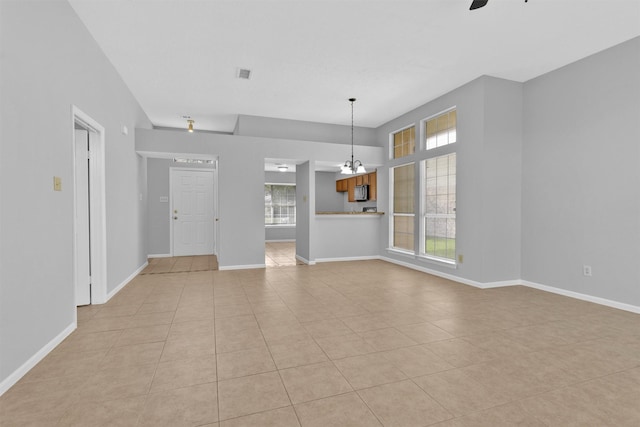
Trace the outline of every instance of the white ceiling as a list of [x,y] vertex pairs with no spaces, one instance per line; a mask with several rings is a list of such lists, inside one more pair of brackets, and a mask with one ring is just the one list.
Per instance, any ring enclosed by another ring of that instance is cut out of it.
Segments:
[[[492,0],[483,8],[469,12],[470,0],[261,0],[68,0],[156,126],[186,127],[185,114],[195,119],[197,129],[232,132],[238,114],[350,125],[350,108],[347,98],[356,96],[355,122],[357,126],[376,127],[477,77],[485,74],[522,82],[634,37],[640,35],[640,0],[528,0]],[[253,74],[250,80],[236,79],[237,68],[250,68]]]

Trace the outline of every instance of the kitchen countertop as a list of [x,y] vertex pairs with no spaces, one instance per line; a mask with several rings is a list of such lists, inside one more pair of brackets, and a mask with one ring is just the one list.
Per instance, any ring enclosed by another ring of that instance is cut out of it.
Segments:
[[323,211],[316,212],[316,215],[363,215],[367,216],[384,215],[384,212],[360,212],[362,211],[354,212],[346,212],[348,211],[342,212],[324,211]]

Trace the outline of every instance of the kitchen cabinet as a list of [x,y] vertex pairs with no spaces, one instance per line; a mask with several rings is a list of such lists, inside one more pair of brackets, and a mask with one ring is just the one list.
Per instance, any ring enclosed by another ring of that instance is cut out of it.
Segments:
[[377,176],[376,171],[372,173],[368,174],[369,196],[369,200],[372,201],[376,201],[377,199]]
[[354,192],[355,186],[364,185],[369,185],[369,201],[377,201],[377,176],[375,171],[371,173],[365,174],[339,180],[336,181],[336,192],[348,192],[348,202],[355,202],[355,194]]
[[348,201],[351,202],[355,202],[355,193],[356,179],[357,178],[354,177],[346,179],[347,183],[348,193]]

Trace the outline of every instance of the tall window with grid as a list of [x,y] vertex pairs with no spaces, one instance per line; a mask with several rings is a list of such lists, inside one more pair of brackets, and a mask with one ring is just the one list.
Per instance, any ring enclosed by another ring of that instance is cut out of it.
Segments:
[[392,172],[393,176],[393,229],[392,233],[393,237],[393,248],[409,251],[414,251],[414,219],[415,215],[414,190],[414,171],[415,169],[414,162],[406,165],[395,167]]
[[446,155],[432,158],[423,161],[423,197],[422,204],[423,208],[424,246],[421,251],[423,255],[455,261],[456,247],[456,152]]
[[265,225],[296,224],[296,190],[295,185],[265,184]]

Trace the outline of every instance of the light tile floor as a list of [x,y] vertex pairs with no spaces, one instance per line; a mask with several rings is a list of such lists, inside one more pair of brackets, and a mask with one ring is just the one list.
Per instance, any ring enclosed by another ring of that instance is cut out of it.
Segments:
[[0,399],[0,425],[5,426],[334,426],[572,426],[640,426],[640,315],[634,314],[519,286],[481,290],[379,261],[364,261],[239,271],[211,271],[139,275],[105,305],[79,308],[79,328]]
[[217,257],[214,255],[201,255],[199,256],[188,256],[157,258],[150,258],[148,266],[140,274],[151,274],[199,271],[216,270],[218,269]]
[[300,265],[304,264],[295,258],[295,242],[267,242],[265,245],[265,263],[267,267],[278,267]]

